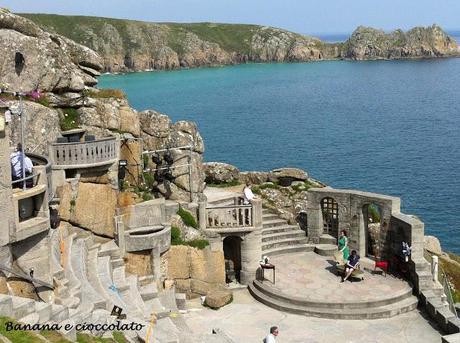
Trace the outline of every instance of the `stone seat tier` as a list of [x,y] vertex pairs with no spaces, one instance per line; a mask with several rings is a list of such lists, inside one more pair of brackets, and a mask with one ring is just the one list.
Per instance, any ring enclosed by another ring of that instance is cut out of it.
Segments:
[[84,239],[78,239],[75,243],[75,248],[71,258],[74,274],[78,277],[81,282],[82,301],[82,305],[84,309],[103,309],[107,309],[108,306],[106,300],[95,290],[91,284],[88,279],[86,267],[87,255],[87,248]]
[[137,288],[137,277],[135,276],[128,278],[124,275],[124,266],[114,269],[112,275],[113,279],[113,283],[124,302],[129,307],[124,310],[127,312],[128,316],[132,314],[139,316],[147,320],[150,318],[151,312],[147,309],[143,300]]
[[[65,238],[64,243],[64,252],[63,256],[64,260],[64,270],[65,276],[68,281],[68,286],[70,296],[79,299],[73,303],[74,309],[80,305],[82,299],[81,290],[81,283],[79,279],[74,274],[72,265],[71,261],[72,251],[74,249],[73,245],[76,234],[72,234]],[[61,298],[61,303],[64,304],[66,303],[64,299]]]
[[278,233],[286,232],[299,231],[300,231],[298,226],[296,225],[289,225],[287,224],[285,225],[273,227],[270,227],[262,229],[262,236]]
[[249,285],[249,291],[256,299],[268,306],[279,310],[291,313],[323,318],[337,319],[358,320],[388,318],[414,310],[417,306],[418,302],[417,298],[412,295],[399,301],[385,305],[363,308],[358,308],[346,309],[313,307],[295,304],[281,299],[277,297],[273,297],[268,294],[262,289],[257,288],[254,284]]

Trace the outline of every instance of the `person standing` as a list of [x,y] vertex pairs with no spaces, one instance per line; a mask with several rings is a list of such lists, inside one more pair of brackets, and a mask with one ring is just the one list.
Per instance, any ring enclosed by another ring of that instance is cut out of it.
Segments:
[[266,343],[276,343],[276,338],[279,334],[279,328],[276,326],[272,326],[270,329],[270,333],[264,338],[263,342]]
[[338,248],[341,253],[342,251],[342,256],[344,263],[347,261],[348,261],[349,253],[348,241],[347,232],[346,230],[342,230],[341,233],[340,237],[338,241]]

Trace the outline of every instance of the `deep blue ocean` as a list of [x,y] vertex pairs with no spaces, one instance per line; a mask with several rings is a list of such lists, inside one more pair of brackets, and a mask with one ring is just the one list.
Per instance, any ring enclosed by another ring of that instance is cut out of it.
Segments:
[[434,234],[440,238],[444,249],[460,254],[460,58],[410,61],[371,61],[365,62],[335,61],[288,64],[255,64],[165,72],[146,72],[123,75],[105,75],[100,78],[100,88],[121,88],[126,92],[132,106],[139,110],[151,108],[167,114],[174,120],[191,120],[197,123],[206,145],[205,160],[229,162],[243,170],[266,170],[288,166],[304,168],[312,176],[336,188],[348,188],[393,195],[401,197],[403,212],[418,216],[424,221],[426,234]]

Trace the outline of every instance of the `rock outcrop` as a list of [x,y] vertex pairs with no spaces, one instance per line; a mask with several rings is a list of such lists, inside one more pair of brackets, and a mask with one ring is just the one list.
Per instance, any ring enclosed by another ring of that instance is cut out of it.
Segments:
[[205,295],[214,290],[221,290],[225,288],[225,278],[224,257],[222,252],[218,251],[212,251],[208,249],[201,250],[186,246],[171,246],[170,250],[164,254],[162,258],[167,270],[167,279],[173,279],[177,290],[186,293],[188,297],[193,297],[199,295]]
[[234,182],[239,180],[240,173],[238,169],[234,166],[226,163],[216,162],[209,162],[204,164],[204,170],[206,177],[205,181],[209,184],[222,184]]
[[[2,48],[0,55],[3,61],[0,66],[0,88],[8,87],[10,91],[21,92],[40,91],[41,96],[38,100],[26,95],[21,105],[15,98],[1,97],[8,108],[13,112],[12,121],[8,128],[13,145],[20,140],[21,127],[18,115],[21,109],[26,118],[24,130],[26,147],[41,155],[48,155],[48,146],[60,136],[62,130],[76,127],[84,129],[86,133],[98,137],[115,136],[121,140],[121,156],[129,162],[127,181],[136,186],[143,181],[139,174],[139,167],[143,162],[141,158],[141,150],[153,150],[189,146],[191,149],[171,150],[173,161],[161,167],[169,167],[172,175],[167,181],[156,177],[151,190],[170,199],[188,201],[203,191],[205,178],[202,164],[203,160],[204,144],[195,124],[187,121],[172,123],[168,116],[151,110],[138,112],[130,107],[122,92],[118,91],[104,92],[94,88],[97,82],[95,78],[102,71],[107,60],[85,46],[76,43],[65,37],[47,32],[29,20],[2,9],[0,13],[0,41]],[[108,175],[102,175],[97,171],[81,175],[83,182],[116,185],[116,177],[112,169]],[[107,40],[97,46],[105,49],[108,45],[118,43],[118,39],[107,39],[115,32],[106,24],[102,29],[105,33]],[[220,53],[217,47],[198,44],[197,39],[189,35],[187,39],[192,42],[195,50],[200,48],[213,49],[217,57]],[[133,24],[128,31],[136,37],[145,32]],[[73,214],[72,222],[79,223],[80,219]],[[160,30],[148,32],[162,36]],[[154,169],[159,166],[150,161],[150,167]],[[142,46],[148,46],[150,41],[142,41]],[[190,164],[192,179],[189,178],[189,168],[186,164]],[[202,59],[215,59],[203,54]],[[68,120],[69,112],[73,117],[72,121]],[[143,146],[139,142],[138,138],[143,138]]]
[[395,59],[443,57],[443,56],[458,55],[458,47],[456,41],[450,37],[437,25],[425,28],[417,27],[405,32],[401,30],[397,30],[387,34],[383,31],[372,28],[360,26],[355,30],[350,38],[345,44],[344,57],[356,60]]
[[346,43],[326,43],[316,38],[302,35],[277,28],[262,26],[206,23],[186,24],[160,24],[126,20],[83,17],[65,17],[65,21],[55,15],[33,14],[23,14],[27,17],[50,30],[74,40],[98,52],[103,57],[104,71],[117,72],[147,70],[158,70],[234,64],[250,62],[293,62],[335,59],[377,59],[437,57],[455,55],[459,54],[455,41],[449,37],[436,25],[429,28],[416,28],[404,33],[400,30],[388,34],[374,29],[359,27]]

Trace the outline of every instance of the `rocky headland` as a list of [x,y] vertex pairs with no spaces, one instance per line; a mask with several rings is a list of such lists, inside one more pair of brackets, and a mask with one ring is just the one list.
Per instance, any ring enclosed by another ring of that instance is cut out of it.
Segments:
[[345,43],[326,43],[317,38],[303,35],[277,28],[253,25],[205,23],[182,24],[176,23],[152,23],[129,20],[79,16],[66,16],[43,14],[21,14],[47,30],[71,39],[97,52],[102,58],[102,70],[106,72],[122,72],[148,70],[165,70],[206,66],[215,66],[255,62],[299,62],[342,59],[359,60],[428,58],[456,56],[460,55],[456,41],[436,25],[429,27],[417,27],[405,32],[398,30],[388,33],[381,30],[359,26]]

